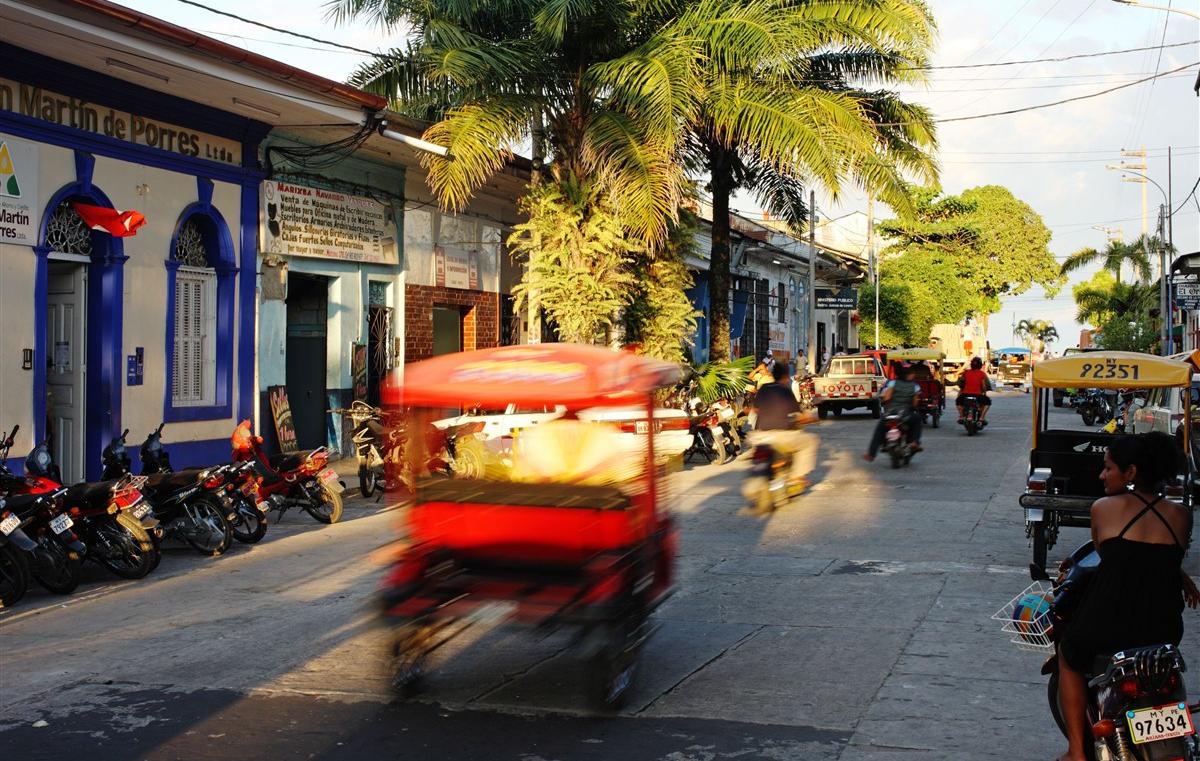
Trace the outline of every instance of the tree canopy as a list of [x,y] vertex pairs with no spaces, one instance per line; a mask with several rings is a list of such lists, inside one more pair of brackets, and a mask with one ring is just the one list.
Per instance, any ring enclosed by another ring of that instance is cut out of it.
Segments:
[[[880,336],[883,343],[891,345],[926,346],[933,324],[960,322],[976,303],[956,271],[954,262],[950,257],[934,251],[917,250],[893,257],[880,264]],[[875,320],[874,284],[868,283],[860,291],[859,310],[864,322]]]
[[1020,294],[1039,284],[1053,297],[1066,281],[1048,248],[1051,233],[1038,214],[1004,187],[989,185],[969,189],[958,195],[944,195],[931,188],[914,189],[915,207],[914,214],[881,222],[878,229],[893,242],[882,252],[885,257],[920,252],[939,255],[951,262],[963,286],[974,296],[970,309],[957,319],[970,315],[985,316],[999,309],[1001,297]]

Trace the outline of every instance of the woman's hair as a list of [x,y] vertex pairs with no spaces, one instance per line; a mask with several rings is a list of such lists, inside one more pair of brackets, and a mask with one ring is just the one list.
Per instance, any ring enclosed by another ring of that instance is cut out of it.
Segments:
[[1182,456],[1173,438],[1161,432],[1151,432],[1143,434],[1121,436],[1112,441],[1107,448],[1110,458],[1123,471],[1136,464],[1137,470],[1134,486],[1145,491],[1158,491],[1165,482],[1180,472]]
[[970,364],[971,368],[977,370],[981,369],[983,365],[983,360],[979,357],[973,357]]

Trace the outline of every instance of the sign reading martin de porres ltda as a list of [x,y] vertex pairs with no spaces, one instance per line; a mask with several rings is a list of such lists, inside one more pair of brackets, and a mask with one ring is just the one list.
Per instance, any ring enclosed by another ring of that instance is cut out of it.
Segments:
[[22,141],[0,133],[0,243],[34,246],[37,242],[39,222],[38,191],[38,149],[36,144]]
[[333,259],[375,264],[397,265],[398,260],[394,239],[387,236],[388,216],[384,205],[369,198],[278,181],[263,182],[263,253]]

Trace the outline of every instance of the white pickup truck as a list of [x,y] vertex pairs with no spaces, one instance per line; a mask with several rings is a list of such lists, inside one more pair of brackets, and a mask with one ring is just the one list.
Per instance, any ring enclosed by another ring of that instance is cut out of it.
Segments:
[[822,374],[814,378],[814,401],[820,418],[825,420],[831,412],[836,416],[840,416],[844,410],[866,407],[876,419],[880,417],[881,409],[878,396],[887,381],[882,366],[877,358],[871,354],[838,355],[832,358]]

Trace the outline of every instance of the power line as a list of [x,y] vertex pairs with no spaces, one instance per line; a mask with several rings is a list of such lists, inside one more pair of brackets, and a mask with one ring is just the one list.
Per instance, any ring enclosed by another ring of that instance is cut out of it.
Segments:
[[1200,187],[1200,177],[1199,177],[1189,193],[1175,210],[1171,212],[1171,216],[1175,216],[1187,203],[1189,199],[1195,196],[1198,187]]
[[[1002,84],[994,87],[978,87],[943,89],[932,89],[898,90],[894,92],[899,95],[915,96],[936,93],[984,93],[986,94],[960,107],[965,108],[974,103],[989,97],[986,93],[1004,92],[1012,92],[1035,89],[1053,89],[1073,87],[1092,86],[1096,84],[1104,84],[1091,81],[1016,86],[1012,87],[1006,86],[1011,79]],[[1186,74],[1180,74],[1178,78],[1191,76]]]
[[331,49],[326,47],[319,47],[315,45],[306,45],[275,40],[265,38],[251,37],[233,33],[213,30],[196,30],[203,34],[229,38],[246,42],[254,42],[292,48],[344,55],[364,55],[356,50]]
[[[1160,74],[1116,86],[1097,92],[1046,103],[994,112],[967,116],[941,118],[930,120],[935,123],[945,123],[967,121],[1007,115],[1042,109],[1097,97],[1142,83],[1159,77],[1166,76],[1200,65],[1200,62],[1194,62]],[[910,123],[890,123],[882,126],[903,126]]]
[[1075,54],[1065,56],[1049,58],[1040,58],[1000,62],[973,64],[939,65],[908,67],[903,67],[904,70],[941,70],[968,69],[1020,65],[1032,63],[1055,62],[1063,62],[1076,59],[1100,57],[1168,48],[1172,48],[1197,44],[1190,40],[1158,46],[1150,46],[1117,50]]
[[[1156,80],[1151,80],[1148,88],[1147,97],[1147,104],[1143,112],[1143,116],[1134,136],[1134,138],[1129,144],[1135,144],[1145,126],[1146,120],[1149,114],[1149,106],[1152,99],[1155,84]],[[1171,13],[1169,11],[1173,0],[1168,0],[1167,4],[1168,12],[1163,14],[1164,20],[1162,35],[1160,43],[1165,42]],[[1155,66],[1155,74],[1160,70],[1163,50],[1159,48],[1158,55]]]
[[389,57],[374,51],[367,50],[314,37],[304,34],[273,26],[253,20],[191,0],[177,0],[178,2],[208,11],[215,14],[230,18],[279,33],[334,47],[348,50],[381,59],[388,59]]

